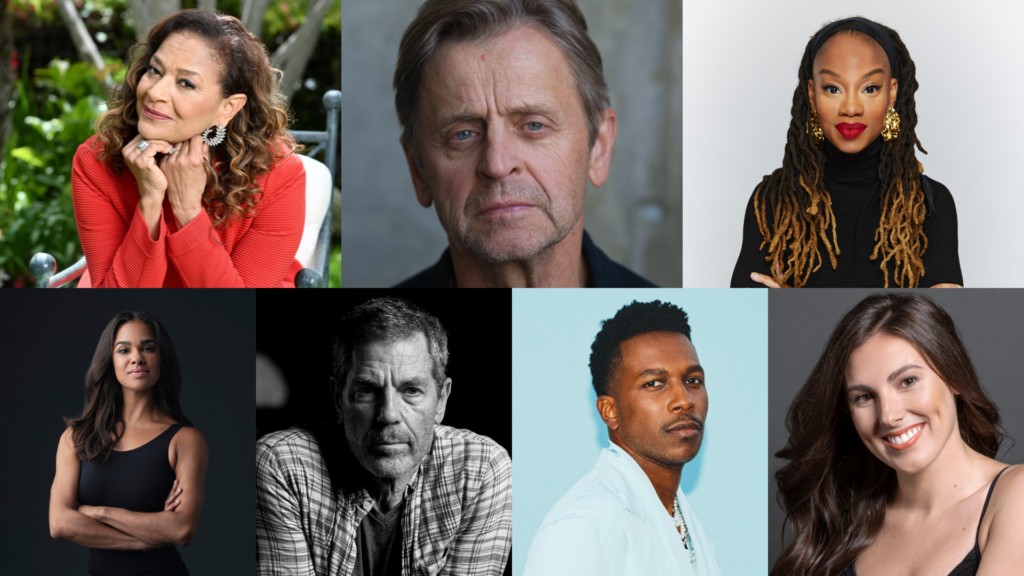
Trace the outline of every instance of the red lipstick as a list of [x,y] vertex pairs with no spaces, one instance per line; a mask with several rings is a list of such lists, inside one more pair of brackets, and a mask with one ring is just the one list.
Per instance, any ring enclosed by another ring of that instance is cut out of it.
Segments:
[[866,125],[859,123],[839,123],[835,127],[845,139],[850,140],[857,137],[866,129]]

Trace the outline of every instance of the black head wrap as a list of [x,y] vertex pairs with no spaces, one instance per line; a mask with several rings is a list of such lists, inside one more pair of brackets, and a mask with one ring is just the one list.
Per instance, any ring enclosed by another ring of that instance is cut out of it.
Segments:
[[[862,17],[853,17],[837,21],[830,24],[818,31],[811,41],[811,57],[809,66],[813,67],[813,62],[817,53],[829,38],[841,31],[854,30],[864,33],[876,41],[883,49],[889,60],[892,77],[898,77],[901,64],[900,60],[888,32],[881,25]],[[807,71],[809,77],[813,77],[813,68]]]

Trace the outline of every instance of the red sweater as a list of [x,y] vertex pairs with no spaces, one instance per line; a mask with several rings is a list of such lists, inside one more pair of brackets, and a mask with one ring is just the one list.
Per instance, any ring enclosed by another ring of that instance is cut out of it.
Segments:
[[119,177],[95,158],[99,151],[89,148],[97,139],[95,135],[79,147],[73,161],[72,188],[77,228],[88,268],[87,282],[93,287],[294,287],[294,276],[302,267],[295,257],[303,233],[305,214],[305,174],[302,162],[293,155],[287,156],[259,180],[263,194],[257,206],[256,217],[237,219],[212,234],[224,245],[217,244],[210,234],[212,220],[205,210],[179,230],[169,200],[164,200],[158,240],[152,240],[139,206],[140,196],[134,176],[126,167]]

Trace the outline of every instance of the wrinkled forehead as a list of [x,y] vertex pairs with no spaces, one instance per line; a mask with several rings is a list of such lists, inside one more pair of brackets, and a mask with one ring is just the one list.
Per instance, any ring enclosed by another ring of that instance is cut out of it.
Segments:
[[421,332],[404,338],[363,342],[354,346],[352,352],[352,365],[348,378],[380,378],[384,377],[408,379],[415,378],[431,378],[431,369],[432,365],[426,338]]
[[820,70],[824,68],[836,71],[840,68],[850,72],[859,70],[861,74],[881,67],[885,72],[886,77],[891,77],[891,66],[887,55],[881,45],[868,35],[856,30],[843,30],[830,37],[822,46],[815,56],[813,68],[816,79]]
[[575,97],[575,81],[568,63],[561,49],[546,33],[531,26],[520,26],[495,37],[483,40],[446,43],[439,47],[427,64],[421,86],[420,100],[422,108],[435,114],[446,115],[494,105],[500,108],[542,104],[565,106],[565,99]]

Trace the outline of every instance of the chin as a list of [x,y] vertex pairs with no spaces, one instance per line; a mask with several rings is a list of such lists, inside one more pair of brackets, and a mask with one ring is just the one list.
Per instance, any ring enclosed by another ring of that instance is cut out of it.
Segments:
[[485,261],[494,263],[518,260],[526,260],[537,256],[552,246],[564,239],[565,235],[560,236],[552,230],[546,233],[533,229],[507,229],[488,233],[468,233],[456,242],[456,246],[463,251],[471,253]]
[[401,456],[397,457],[367,458],[364,463],[364,467],[371,475],[381,478],[396,479],[401,477],[410,471],[413,466],[411,459],[406,456]]

